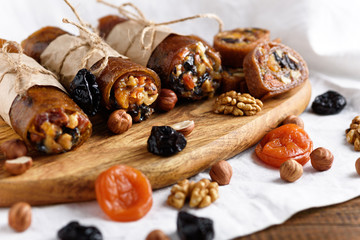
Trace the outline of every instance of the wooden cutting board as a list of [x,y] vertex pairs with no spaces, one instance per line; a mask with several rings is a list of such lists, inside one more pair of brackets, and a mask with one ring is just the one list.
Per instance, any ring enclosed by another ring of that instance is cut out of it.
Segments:
[[[174,183],[181,179],[190,177],[208,168],[217,161],[230,158],[257,143],[267,132],[281,123],[286,116],[293,114],[298,115],[304,111],[308,104],[311,96],[311,87],[308,80],[303,85],[291,91],[276,98],[265,101],[263,109],[255,116],[236,117],[229,115],[214,114],[212,108],[214,103],[213,99],[178,106],[170,112],[162,114],[154,114],[150,119],[139,124],[134,124],[130,130],[120,135],[114,135],[107,130],[105,117],[98,116],[92,120],[94,127],[93,135],[87,142],[74,151],[58,155],[44,156],[34,156],[34,165],[25,173],[18,176],[12,176],[0,168],[0,206],[5,207],[19,201],[25,201],[33,205],[41,205],[58,203],[83,201],[95,199],[94,182],[99,173],[116,164],[126,164],[141,170],[149,179],[154,190]],[[151,154],[147,150],[147,142],[152,126],[169,125],[186,120],[194,120],[195,128],[187,138],[187,146],[182,152],[170,157],[162,157]],[[0,119],[0,143],[18,136]],[[0,154],[0,165],[4,164],[4,156]]]

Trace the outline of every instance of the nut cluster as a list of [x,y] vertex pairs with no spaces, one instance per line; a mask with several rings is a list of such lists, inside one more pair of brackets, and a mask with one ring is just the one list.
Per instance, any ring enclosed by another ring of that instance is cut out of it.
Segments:
[[245,115],[249,116],[254,115],[262,109],[263,105],[262,101],[253,97],[249,94],[245,93],[244,94],[238,93],[234,91],[230,91],[222,94],[216,99],[214,108],[215,113],[231,114],[235,116],[241,116]]
[[178,209],[183,207],[187,199],[189,199],[189,206],[194,208],[196,207],[201,208],[209,206],[214,201],[219,198],[218,187],[218,182],[211,182],[207,179],[201,179],[200,181],[196,182],[185,179],[185,180],[180,181],[172,187],[171,192],[169,196],[167,201],[168,205],[172,206]]
[[346,135],[346,140],[350,143],[354,145],[354,150],[356,151],[360,151],[360,116],[356,116],[352,121],[351,125],[350,123],[350,128],[345,131]]

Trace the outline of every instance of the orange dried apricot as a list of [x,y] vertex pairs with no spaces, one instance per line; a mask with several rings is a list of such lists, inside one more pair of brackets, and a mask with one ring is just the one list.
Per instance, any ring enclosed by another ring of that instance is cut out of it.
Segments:
[[152,207],[152,191],[150,183],[146,176],[140,171],[134,168],[124,165],[116,165],[101,173],[95,181],[96,198],[101,208],[112,220],[124,222],[135,221],[146,215]]
[[264,162],[272,166],[276,167],[280,167],[281,164],[287,160],[293,159],[303,165],[310,160],[310,154],[313,148],[313,143],[309,136],[303,129],[298,126],[294,124],[287,124],[274,129],[264,136],[264,137],[256,147],[255,152],[258,157]]

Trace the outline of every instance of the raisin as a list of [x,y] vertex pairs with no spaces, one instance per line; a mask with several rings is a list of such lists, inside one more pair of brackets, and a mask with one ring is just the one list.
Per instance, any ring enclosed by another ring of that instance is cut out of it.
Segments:
[[312,108],[315,113],[322,115],[327,115],[336,114],[340,112],[346,105],[346,99],[340,94],[334,91],[328,91],[323,94],[320,95],[315,98],[312,104]]
[[73,129],[71,129],[66,127],[63,129],[63,133],[66,133],[72,136],[72,144],[74,145],[79,141],[80,137],[80,132],[78,128],[77,127]]
[[96,78],[91,72],[86,69],[80,69],[73,80],[70,85],[70,94],[72,98],[87,115],[92,116],[96,114],[98,110],[100,105],[100,101],[101,97],[99,88],[97,83]]
[[239,43],[240,41],[240,39],[234,38],[236,39],[232,38],[222,38],[221,40],[227,43],[233,43],[231,44],[235,43]]
[[214,238],[214,233],[213,222],[210,218],[205,218],[197,217],[186,212],[182,211],[181,210],[178,214],[177,221],[177,232],[181,240],[210,240]]
[[151,134],[147,142],[148,151],[157,155],[166,156],[172,155],[181,151],[185,148],[187,142],[183,134],[178,132],[169,126],[152,126]]
[[77,221],[73,221],[68,224],[59,230],[57,234],[59,239],[62,240],[102,240],[103,238],[101,233],[96,227],[92,226],[84,226],[80,225]]

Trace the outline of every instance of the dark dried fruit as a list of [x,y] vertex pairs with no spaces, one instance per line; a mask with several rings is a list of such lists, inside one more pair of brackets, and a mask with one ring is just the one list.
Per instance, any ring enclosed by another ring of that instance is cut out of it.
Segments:
[[181,210],[178,214],[177,221],[177,232],[181,240],[210,240],[214,238],[214,233],[213,222],[210,218],[205,218],[197,217],[186,212],[182,211]]
[[96,227],[92,226],[84,226],[80,225],[77,221],[73,221],[68,224],[59,230],[57,235],[60,240],[102,240],[103,238],[101,233]]
[[327,115],[336,114],[340,112],[346,105],[346,99],[340,94],[334,91],[329,91],[325,93],[316,97],[313,102],[312,104],[312,108],[315,113],[322,115]]
[[159,155],[163,156],[167,156],[172,155],[181,151],[185,148],[187,142],[183,134],[180,133],[168,126],[153,126],[152,129],[151,134],[147,142],[148,150],[150,152]]
[[96,114],[98,110],[100,105],[100,101],[101,97],[99,88],[97,83],[96,78],[91,72],[86,69],[82,69],[78,71],[75,77],[71,83],[69,92],[71,97],[87,115],[92,116]]

